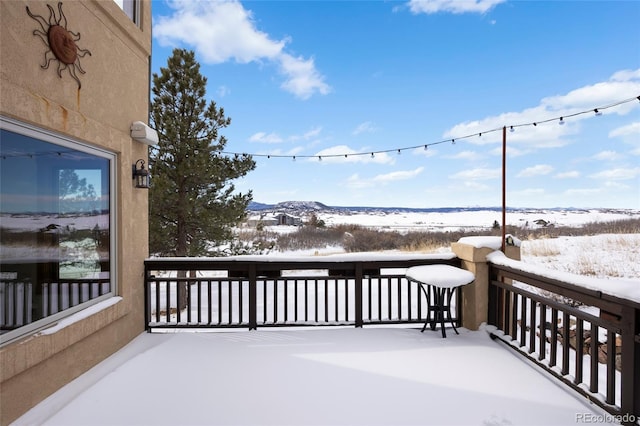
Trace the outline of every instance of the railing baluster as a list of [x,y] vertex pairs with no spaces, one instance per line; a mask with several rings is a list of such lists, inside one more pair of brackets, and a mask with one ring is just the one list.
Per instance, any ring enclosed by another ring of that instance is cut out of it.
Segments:
[[202,316],[202,293],[201,289],[202,283],[201,281],[196,281],[197,287],[197,322],[201,324]]
[[556,308],[552,308],[551,322],[552,320],[551,329],[550,356],[549,365],[552,367],[557,364],[557,353],[558,331],[558,311]]
[[578,384],[582,383],[583,379],[584,341],[584,323],[582,319],[576,317],[576,332],[575,355],[576,356],[575,363],[575,374],[574,383]]
[[170,281],[165,281],[167,290],[166,293],[166,322],[168,323],[172,322],[170,320],[171,302],[170,298],[171,292],[171,288]]
[[306,278],[304,281],[304,292],[305,300],[304,304],[305,314],[305,322],[308,322],[308,281]]
[[[156,295],[155,293],[156,299],[156,322],[160,322],[161,307],[160,288],[160,281],[155,281]],[[167,292],[168,294],[168,289]]]
[[222,282],[218,280],[218,325],[222,324]]
[[334,317],[334,321],[337,322],[339,321],[339,302],[338,298],[339,292],[338,280],[337,279],[333,279],[334,287]]
[[599,327],[591,322],[589,354],[590,352],[590,392],[594,393],[598,393],[598,385],[599,371],[598,367],[599,361]]
[[392,316],[392,288],[391,279],[387,279],[388,295],[388,318],[390,321],[393,317]]
[[243,280],[239,278],[238,283],[238,310],[237,308],[238,316],[238,324],[242,324],[243,320]]
[[607,331],[607,359],[606,364],[607,378],[607,382],[606,403],[613,405],[615,402],[615,397],[616,367],[616,346],[615,342],[616,338],[616,334],[611,331]]
[[407,320],[411,321],[412,317],[412,304],[411,291],[411,287],[409,282],[407,282]]
[[318,322],[318,280],[314,280],[313,283],[313,289],[314,287],[313,296],[313,300],[315,304],[314,310],[315,314],[315,321]]
[[268,322],[268,302],[267,298],[268,290],[268,281],[266,278],[261,280],[263,284],[263,324],[269,323]]
[[278,321],[278,286],[279,280],[275,279],[273,281],[273,322],[275,325]]
[[540,323],[539,353],[538,360],[543,360],[546,355],[546,342],[547,338],[546,334],[547,326],[546,321],[547,323],[546,314],[547,306],[544,304],[540,304]]
[[569,372],[569,359],[570,337],[569,335],[570,331],[570,317],[567,312],[563,312],[563,317],[562,326],[563,330],[562,337],[562,368],[561,370],[563,375],[567,375]]
[[295,283],[294,288],[294,321],[297,322],[298,320],[298,284],[299,280],[295,280],[294,283]]
[[510,329],[509,331],[510,323],[509,317],[511,310],[511,293],[505,289],[501,289],[502,297],[504,301],[504,306],[502,310],[502,317],[500,320],[503,328],[509,335]]
[[229,310],[228,317],[228,324],[232,324],[233,323],[232,319],[233,307],[233,282],[235,281],[230,280],[228,283],[228,312]]
[[511,318],[511,339],[516,341],[517,337],[517,333],[518,329],[517,325],[518,307],[518,300],[523,299],[516,294],[517,293],[512,293],[513,301],[511,313],[510,312]]
[[530,313],[529,311],[530,316],[529,327],[529,350],[528,348],[529,355],[535,351],[536,347],[535,343],[536,339],[536,319],[537,303],[534,299],[530,299]]
[[207,293],[208,313],[208,324],[212,324],[212,284],[211,280],[207,280]]
[[288,301],[288,296],[289,290],[288,292],[289,284],[289,280],[285,280],[284,293],[284,319],[285,323],[288,322],[288,312],[289,308]]
[[382,279],[381,277],[378,281],[378,320],[381,321],[382,319]]
[[526,329],[527,319],[526,312],[529,299],[523,295],[522,298],[520,318],[520,348],[524,347],[526,344]]
[[348,280],[344,279],[344,290],[345,308],[344,321],[348,321],[349,319],[349,284]]
[[400,319],[401,318],[402,308],[402,293],[401,280],[398,278],[396,278],[397,284],[398,293],[397,296],[397,315],[396,319]]
[[328,280],[324,278],[324,301],[325,321],[327,323],[329,323],[329,287]]

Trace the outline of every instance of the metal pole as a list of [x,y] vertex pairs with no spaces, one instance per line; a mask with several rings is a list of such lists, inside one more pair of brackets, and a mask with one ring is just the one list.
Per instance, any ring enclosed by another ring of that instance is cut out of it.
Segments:
[[501,247],[503,254],[505,251],[506,227],[506,126],[503,127],[502,138],[502,240]]

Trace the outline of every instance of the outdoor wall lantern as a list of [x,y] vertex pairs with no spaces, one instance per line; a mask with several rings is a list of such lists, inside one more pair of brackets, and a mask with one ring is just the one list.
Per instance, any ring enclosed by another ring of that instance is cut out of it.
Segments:
[[135,188],[142,188],[149,189],[149,175],[148,171],[144,168],[145,161],[139,158],[133,166],[133,178],[135,181]]

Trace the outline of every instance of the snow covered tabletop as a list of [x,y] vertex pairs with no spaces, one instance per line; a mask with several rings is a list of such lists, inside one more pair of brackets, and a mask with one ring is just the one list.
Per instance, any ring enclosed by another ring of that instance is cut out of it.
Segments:
[[474,281],[475,277],[473,273],[450,265],[422,265],[408,268],[405,275],[408,279],[419,282],[424,284],[431,285],[442,288],[452,288],[468,284]]

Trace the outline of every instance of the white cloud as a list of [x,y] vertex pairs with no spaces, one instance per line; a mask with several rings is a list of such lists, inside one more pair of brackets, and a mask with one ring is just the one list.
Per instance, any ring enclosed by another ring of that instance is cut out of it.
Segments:
[[287,77],[286,81],[282,83],[281,87],[287,91],[302,99],[307,99],[316,93],[327,94],[331,91],[330,86],[324,82],[325,77],[316,70],[313,58],[305,60],[303,57],[294,57],[284,53],[279,56],[280,70]]
[[415,169],[407,171],[400,171],[392,172],[375,176],[373,179],[374,182],[384,183],[394,181],[406,180],[411,179],[417,176],[423,172],[424,167],[419,167]]
[[576,171],[571,171],[567,172],[558,173],[553,177],[560,179],[568,179],[577,178],[581,176],[580,172]]
[[305,133],[304,132],[303,138],[306,140],[317,138],[320,134],[322,130],[322,127],[318,126],[318,127],[313,128]]
[[358,174],[351,175],[347,180],[347,185],[351,188],[357,189],[373,187],[377,185],[385,184],[391,182],[413,179],[424,171],[424,167],[419,167],[413,170],[392,172],[375,176],[373,178],[365,179],[361,178]]
[[249,139],[250,142],[265,143],[269,144],[276,143],[280,143],[284,141],[280,136],[275,133],[258,132],[252,135]]
[[227,86],[221,85],[223,86],[219,86],[217,90],[217,94],[219,98],[222,98],[229,94],[232,91]]
[[438,150],[430,148],[426,148],[426,150],[423,146],[423,148],[416,148],[412,151],[413,155],[418,155],[426,157],[430,157],[435,156],[438,152]]
[[378,130],[374,123],[370,121],[367,121],[360,124],[353,130],[352,134],[354,135],[358,135],[362,133],[373,133],[377,131]]
[[592,157],[594,160],[603,161],[615,161],[621,159],[622,157],[621,155],[614,151],[603,151],[601,152],[596,154]]
[[448,156],[446,157],[448,158],[460,160],[473,161],[477,161],[483,158],[485,156],[475,151],[464,150],[454,155]]
[[499,178],[501,175],[501,169],[477,168],[475,169],[465,170],[450,176],[451,179],[474,180],[487,180]]
[[549,174],[553,171],[553,167],[549,165],[536,165],[531,167],[526,168],[519,173],[518,173],[517,177],[529,177],[545,175]]
[[581,196],[591,196],[596,195],[602,193],[602,189],[600,188],[578,188],[574,189],[569,189],[564,192],[565,195],[572,196],[576,195]]
[[634,168],[619,168],[602,171],[588,176],[595,179],[610,180],[626,180],[633,179],[640,176],[640,167],[636,167]]
[[[569,144],[571,136],[579,132],[579,125],[582,120],[592,118],[593,114],[581,114],[570,117],[570,115],[580,113],[595,107],[608,105],[613,102],[631,98],[629,94],[640,93],[640,70],[625,70],[614,73],[608,80],[579,88],[562,95],[548,97],[541,99],[538,105],[520,111],[508,112],[495,116],[490,116],[480,120],[459,123],[444,133],[444,137],[460,139],[464,137],[466,142],[480,145],[502,143],[502,127],[514,126],[514,132],[507,131],[506,137],[508,149],[515,144],[533,149],[560,147]],[[636,101],[603,110],[603,114],[617,114],[623,116],[640,107],[640,103]],[[625,126],[617,130],[616,136],[635,131],[635,124],[630,127]],[[564,117],[565,125],[558,125],[558,117]]]
[[161,16],[154,19],[153,34],[161,46],[191,46],[196,52],[197,56],[205,63],[216,64],[231,61],[242,63],[269,61],[277,64],[280,72],[284,75],[285,79],[281,86],[285,90],[302,99],[306,99],[317,93],[326,94],[330,92],[330,86],[324,82],[325,77],[315,68],[314,60],[301,57],[295,57],[285,52],[287,40],[273,40],[268,34],[257,29],[251,11],[247,10],[237,1],[209,1],[175,0],[168,3],[175,12],[170,16]]
[[369,153],[365,153],[362,151],[356,151],[345,145],[338,145],[328,148],[326,148],[314,154],[317,158],[319,156],[329,161],[338,162],[365,163],[391,164],[395,162],[394,158],[386,153],[377,153],[373,155]]
[[421,13],[432,14],[440,12],[448,12],[456,14],[469,13],[485,13],[496,5],[507,0],[411,0],[408,4],[412,13],[417,14]]
[[640,122],[635,122],[615,129],[609,132],[609,136],[610,138],[630,136],[634,135],[636,136],[640,136]]

